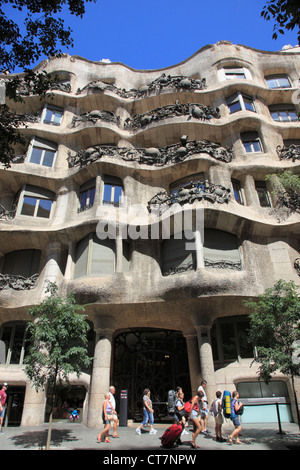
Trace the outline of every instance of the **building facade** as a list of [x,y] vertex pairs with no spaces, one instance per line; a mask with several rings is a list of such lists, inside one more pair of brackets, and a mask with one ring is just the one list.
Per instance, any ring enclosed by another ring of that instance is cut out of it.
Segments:
[[82,422],[91,428],[101,425],[101,403],[111,383],[119,390],[128,390],[128,418],[139,419],[142,390],[149,386],[156,404],[156,416],[164,416],[168,389],[181,385],[187,399],[196,391],[202,378],[206,380],[209,402],[218,390],[238,390],[249,406],[248,420],[272,420],[275,402],[281,402],[282,416],[295,421],[295,403],[289,379],[278,373],[269,386],[258,382],[253,347],[247,342],[248,312],[242,301],[258,296],[280,279],[299,282],[299,215],[295,213],[278,214],[274,192],[276,177],[266,178],[285,170],[299,171],[300,141],[299,103],[300,49],[292,48],[277,52],[260,51],[223,41],[203,48],[182,63],[160,70],[137,71],[119,63],[93,62],[80,57],[66,55],[44,61],[36,68],[58,76],[60,81],[50,95],[41,99],[22,89],[23,103],[16,104],[18,113],[26,113],[28,124],[21,130],[29,142],[26,148],[18,148],[11,167],[0,170],[1,248],[0,337],[1,344],[0,381],[9,383],[7,425],[36,425],[47,420],[46,394],[31,387],[24,371],[23,360],[26,353],[25,322],[27,309],[43,300],[47,281],[57,282],[61,296],[74,291],[77,302],[84,305],[90,327],[89,350],[94,359],[91,370],[71,379],[72,389],[61,390],[56,402],[56,419],[67,419],[70,409],[78,406]]

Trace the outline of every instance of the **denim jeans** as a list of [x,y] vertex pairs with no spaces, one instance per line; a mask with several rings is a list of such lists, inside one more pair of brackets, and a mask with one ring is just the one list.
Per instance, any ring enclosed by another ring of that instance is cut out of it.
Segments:
[[145,425],[148,421],[149,420],[150,420],[150,424],[153,425],[154,421],[153,414],[153,412],[148,412],[145,408],[143,411],[143,420],[142,425]]

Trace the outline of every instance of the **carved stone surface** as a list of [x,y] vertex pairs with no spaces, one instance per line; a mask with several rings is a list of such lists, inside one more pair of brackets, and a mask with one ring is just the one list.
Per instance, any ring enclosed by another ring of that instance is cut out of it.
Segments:
[[128,130],[134,130],[138,129],[143,128],[151,123],[159,121],[167,118],[187,116],[189,121],[192,118],[203,120],[209,120],[212,118],[220,118],[220,113],[218,108],[215,110],[208,106],[200,104],[186,103],[188,104],[180,104],[177,100],[174,105],[169,105],[159,108],[154,109],[150,111],[140,115],[136,115],[131,118],[127,118],[124,124],[124,128]]
[[195,265],[194,261],[191,261],[186,264],[183,264],[179,266],[175,266],[177,265],[171,267],[167,270],[163,272],[163,275],[166,276],[183,273],[195,270]]
[[300,159],[300,145],[292,144],[288,146],[282,146],[284,147],[277,146],[277,153],[281,161],[282,160],[291,160],[294,162]]
[[114,85],[105,83],[99,80],[91,82],[81,89],[77,90],[76,94],[80,94],[86,91],[92,90],[94,92],[103,92],[110,91],[125,99],[136,99],[146,97],[155,94],[159,94],[164,89],[169,89],[173,91],[189,91],[202,90],[207,88],[205,79],[195,79],[184,76],[171,76],[163,73],[162,75],[155,80],[139,89],[134,88],[129,90],[119,88]]
[[72,120],[71,127],[76,127],[82,123],[86,122],[90,122],[94,124],[99,120],[101,120],[107,122],[114,123],[118,125],[120,125],[120,120],[119,116],[116,116],[111,112],[104,110],[103,111],[99,110],[93,110],[93,111],[81,114],[80,116],[74,116]]
[[110,146],[97,145],[84,150],[79,151],[74,157],[69,153],[68,161],[69,167],[73,167],[78,166],[82,167],[98,160],[103,156],[107,156],[120,158],[126,161],[135,161],[142,164],[161,166],[178,163],[195,154],[204,153],[218,160],[228,163],[232,160],[233,154],[232,149],[226,149],[218,144],[206,140],[198,141],[187,141],[187,136],[183,136],[180,143],[160,148],[153,147],[151,148],[121,148]]
[[24,278],[23,276],[18,275],[0,274],[0,290],[8,289],[11,288],[15,290],[28,290],[34,287],[35,287],[35,285],[39,275],[35,274],[28,278]]
[[212,203],[228,203],[231,196],[230,191],[231,190],[220,185],[211,184],[206,181],[201,180],[197,181],[192,181],[169,193],[167,191],[163,191],[154,196],[148,203],[148,210],[157,213],[163,213],[167,208],[176,203],[182,205],[188,203],[192,204],[194,201],[206,200]]

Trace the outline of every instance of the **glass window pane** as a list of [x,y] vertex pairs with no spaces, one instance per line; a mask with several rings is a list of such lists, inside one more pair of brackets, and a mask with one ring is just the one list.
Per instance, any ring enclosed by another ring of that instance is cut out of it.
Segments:
[[259,141],[257,140],[252,143],[253,147],[253,151],[256,152],[261,152],[261,146]]
[[114,203],[115,205],[119,205],[122,194],[122,187],[118,186],[115,186],[114,197]]
[[45,150],[44,157],[42,163],[43,166],[52,167],[54,159],[55,152],[50,150]]
[[278,86],[281,88],[290,88],[290,84],[288,78],[284,77],[280,77],[276,80],[278,81]]
[[224,360],[233,360],[237,359],[237,352],[234,325],[231,323],[221,323],[221,332],[222,342],[223,348]]
[[1,339],[4,342],[5,346],[5,359],[7,362],[7,357],[9,350],[11,338],[12,332],[12,327],[4,326],[6,327],[3,327]]
[[57,111],[53,113],[53,117],[52,121],[54,125],[59,125],[62,117],[62,113]]
[[241,110],[241,105],[239,101],[236,101],[236,102],[229,105],[230,113],[234,113]]
[[251,153],[253,151],[252,147],[251,142],[244,142],[243,145],[244,143],[244,147],[247,153]]
[[253,103],[250,99],[244,98],[244,103],[246,110],[255,111]]
[[93,188],[91,188],[89,194],[89,205],[92,206],[94,202],[95,194],[95,187]]
[[267,79],[267,84],[269,88],[276,88],[278,87],[277,82],[275,78],[271,78],[273,79]]
[[106,183],[104,186],[103,202],[107,203],[111,203],[112,201],[111,202],[112,185]]
[[87,206],[87,200],[88,192],[87,190],[83,192],[80,195],[80,209],[84,210],[83,209]]
[[53,114],[52,110],[48,109],[46,109],[45,117],[44,119],[44,123],[51,123],[52,115]]
[[32,197],[26,196],[25,195],[21,212],[22,215],[33,216],[34,216],[35,207],[36,205],[37,199]]
[[93,242],[92,252],[91,269],[91,274],[113,274],[115,269],[114,268],[114,240],[107,240],[99,241],[95,238]]
[[20,360],[20,357],[23,345],[24,335],[25,331],[25,327],[21,325],[17,325],[15,328],[14,335],[14,339],[12,348],[11,353],[10,364],[19,364]]
[[32,150],[30,157],[30,160],[29,160],[31,163],[40,164],[41,160],[41,156],[42,156],[43,149],[35,147],[33,147]]
[[50,216],[51,209],[52,205],[52,200],[42,199],[40,200],[39,201],[37,215],[37,217],[49,218]]

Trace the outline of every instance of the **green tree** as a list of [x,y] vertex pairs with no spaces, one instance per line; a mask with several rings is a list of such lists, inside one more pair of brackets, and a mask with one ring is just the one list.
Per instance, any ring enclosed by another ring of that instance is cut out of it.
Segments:
[[92,359],[88,356],[87,347],[87,333],[90,327],[86,321],[86,316],[79,312],[85,309],[76,303],[72,293],[64,298],[58,295],[56,283],[49,283],[46,292],[50,294],[39,304],[31,308],[28,313],[30,320],[28,320],[26,329],[29,346],[25,359],[25,372],[37,390],[41,389],[46,390],[50,400],[50,412],[49,425],[46,449],[49,449],[51,434],[53,405],[57,385],[69,384],[69,374],[76,373],[78,377],[81,372],[90,366]]
[[276,174],[267,175],[266,179],[273,181],[274,188],[272,192],[276,199],[275,212],[289,215],[292,213],[300,213],[300,177],[298,174],[294,174],[291,170],[286,170],[281,173],[276,175]]
[[16,113],[13,108],[14,102],[22,101],[22,95],[19,91],[21,83],[26,88],[27,92],[43,97],[51,88],[58,78],[44,72],[36,72],[31,69],[37,61],[44,57],[56,56],[62,52],[62,48],[66,49],[73,47],[72,30],[66,26],[63,18],[69,14],[81,17],[84,15],[86,3],[97,1],[95,0],[0,0],[0,73],[18,73],[13,78],[3,75],[6,87],[6,102],[0,102],[0,162],[8,168],[14,158],[16,144],[25,145],[26,142],[19,129],[20,125],[26,126],[26,118]]
[[278,371],[291,378],[294,394],[297,412],[299,426],[300,426],[297,396],[295,388],[295,377],[300,377],[300,350],[299,346],[300,336],[300,301],[296,286],[293,281],[287,282],[280,280],[271,288],[266,289],[264,293],[259,296],[257,300],[250,300],[244,302],[247,308],[251,311],[249,315],[250,319],[249,337],[249,341],[255,345],[257,352],[254,361],[259,362],[259,377],[268,384],[272,377]]
[[261,16],[268,21],[273,17],[274,21],[275,21],[273,29],[273,39],[277,39],[278,34],[284,34],[284,30],[290,31],[294,30],[295,27],[298,28],[297,34],[298,38],[298,42],[300,45],[300,11],[299,0],[270,0],[265,4],[261,13]]

